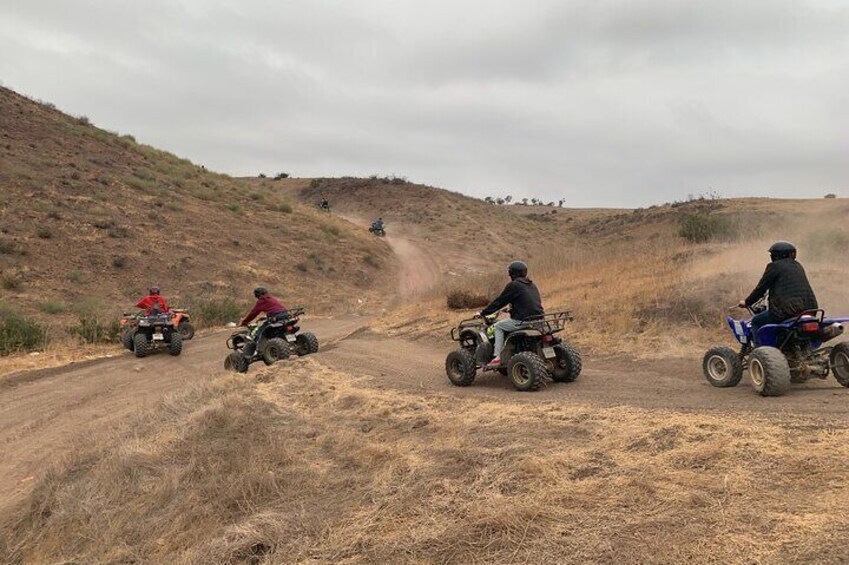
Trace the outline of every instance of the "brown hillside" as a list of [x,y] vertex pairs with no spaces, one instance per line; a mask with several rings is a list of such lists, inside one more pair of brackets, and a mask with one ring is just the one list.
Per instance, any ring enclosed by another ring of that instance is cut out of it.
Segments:
[[71,310],[82,301],[98,300],[113,314],[134,303],[149,284],[158,284],[175,303],[188,303],[225,297],[247,302],[252,288],[260,283],[279,293],[286,302],[326,311],[368,308],[386,289],[388,279],[367,276],[376,267],[394,272],[392,253],[384,242],[374,240],[338,217],[328,217],[283,197],[273,182],[254,189],[228,176],[215,174],[178,157],[93,126],[84,118],[75,118],[0,87],[0,280],[0,303],[27,312]]

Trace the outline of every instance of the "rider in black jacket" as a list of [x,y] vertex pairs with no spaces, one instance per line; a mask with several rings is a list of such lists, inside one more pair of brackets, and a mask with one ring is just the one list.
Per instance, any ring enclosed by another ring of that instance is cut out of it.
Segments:
[[528,267],[523,261],[515,261],[508,266],[508,274],[511,279],[500,295],[481,311],[480,316],[486,316],[492,314],[509,304],[511,317],[510,319],[501,320],[495,324],[494,358],[489,365],[496,366],[500,365],[500,353],[503,347],[506,334],[517,329],[524,320],[545,314],[543,308],[539,291],[535,284],[527,277]]
[[781,241],[772,245],[769,250],[771,259],[759,283],[749,296],[738,305],[742,308],[750,307],[761,299],[768,293],[769,309],[753,317],[751,322],[753,335],[757,338],[758,329],[769,323],[778,323],[797,316],[805,311],[818,308],[818,304],[803,267],[796,260],[796,247],[789,242]]

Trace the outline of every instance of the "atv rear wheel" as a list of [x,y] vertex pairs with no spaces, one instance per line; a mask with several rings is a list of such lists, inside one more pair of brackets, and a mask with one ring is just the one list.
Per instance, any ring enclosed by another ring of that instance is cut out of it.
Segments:
[[542,359],[535,353],[525,351],[516,354],[511,357],[508,365],[508,377],[516,389],[520,391],[533,391],[538,390],[548,373],[546,366]]
[[318,352],[319,344],[317,337],[313,334],[309,332],[303,332],[296,337],[296,351],[297,355],[302,356]]
[[272,338],[267,341],[262,352],[262,359],[266,365],[271,365],[280,360],[288,358],[292,354],[288,344],[283,338]]
[[169,354],[173,356],[177,356],[181,354],[182,350],[183,340],[182,336],[180,332],[172,332],[171,339],[168,345],[168,350]]
[[743,366],[739,354],[730,348],[726,347],[713,347],[706,352],[703,358],[703,373],[706,379],[712,386],[721,388],[736,386],[740,381],[743,375]]
[[246,373],[248,369],[249,363],[247,359],[239,351],[234,351],[229,354],[225,360],[224,365],[225,370],[241,373]]
[[764,346],[755,348],[750,355],[748,368],[750,377],[754,388],[761,396],[781,396],[790,388],[790,369],[786,358],[780,350],[773,347]]
[[149,353],[150,345],[146,335],[144,333],[140,333],[136,332],[133,338],[134,354],[135,352],[136,357],[141,358],[145,357]]
[[841,342],[834,346],[830,354],[830,368],[838,383],[845,387],[849,387],[849,342]]
[[121,337],[122,343],[125,348],[130,351],[134,351],[134,337],[136,333],[136,329],[134,328],[125,331]]
[[449,353],[446,359],[445,365],[446,373],[450,382],[456,386],[470,386],[475,379],[476,375],[477,367],[474,356],[467,350],[461,348]]
[[187,321],[181,321],[178,326],[179,333],[183,340],[190,340],[194,337],[195,331],[194,325]]
[[553,365],[554,369],[551,374],[554,381],[559,382],[572,382],[576,380],[580,374],[582,369],[582,359],[579,352],[575,349],[563,344],[554,346],[556,357],[553,361]]

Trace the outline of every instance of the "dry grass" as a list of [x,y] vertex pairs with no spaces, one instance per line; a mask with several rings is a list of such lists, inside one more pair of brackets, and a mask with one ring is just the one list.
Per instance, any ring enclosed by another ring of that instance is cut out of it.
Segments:
[[29,562],[311,563],[666,563],[688,561],[699,563],[835,562],[849,559],[841,533],[849,523],[844,470],[849,451],[844,423],[683,414],[556,404],[527,404],[408,394],[369,388],[368,383],[303,360],[260,372],[254,380],[224,375],[167,402],[107,441],[80,450],[41,481],[28,502],[2,519],[7,563]]
[[79,340],[68,336],[49,340],[45,350],[31,353],[17,353],[3,357],[0,366],[0,379],[9,375],[20,372],[64,366],[69,364],[92,359],[120,354],[122,350],[121,346],[116,344],[80,344]]

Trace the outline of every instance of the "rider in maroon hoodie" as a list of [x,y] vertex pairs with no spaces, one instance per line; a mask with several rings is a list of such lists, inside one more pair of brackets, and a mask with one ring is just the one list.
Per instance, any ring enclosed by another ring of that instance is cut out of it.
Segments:
[[250,332],[251,340],[246,345],[242,352],[245,357],[251,358],[255,352],[256,344],[253,340],[256,336],[260,336],[266,325],[274,319],[287,312],[286,307],[263,287],[259,287],[254,290],[254,294],[257,299],[255,306],[240,323],[240,326],[246,326],[261,313],[265,313],[266,317],[263,323]]

